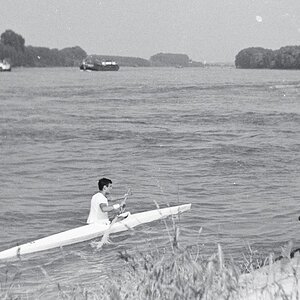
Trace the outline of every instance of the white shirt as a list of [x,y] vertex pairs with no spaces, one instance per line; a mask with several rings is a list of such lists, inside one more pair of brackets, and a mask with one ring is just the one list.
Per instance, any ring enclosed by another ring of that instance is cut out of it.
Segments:
[[108,204],[108,199],[100,192],[99,192],[92,196],[91,202],[90,211],[87,221],[88,224],[93,223],[109,223],[108,214],[107,212],[103,212],[101,208],[100,209],[100,204]]

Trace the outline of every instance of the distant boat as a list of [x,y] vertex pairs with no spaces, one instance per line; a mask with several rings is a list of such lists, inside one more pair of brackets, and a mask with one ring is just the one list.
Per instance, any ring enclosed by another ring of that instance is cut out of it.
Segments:
[[102,62],[94,61],[94,62],[86,60],[82,60],[84,61],[80,64],[80,69],[82,70],[101,71],[118,71],[119,69],[119,67],[117,63],[113,61],[100,61]]
[[1,61],[0,62],[0,72],[9,71],[11,71],[11,65],[5,60]]

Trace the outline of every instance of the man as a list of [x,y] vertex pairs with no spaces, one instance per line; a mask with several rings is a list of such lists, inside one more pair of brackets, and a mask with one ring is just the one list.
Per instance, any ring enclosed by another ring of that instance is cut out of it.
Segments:
[[[112,189],[112,180],[105,178],[101,178],[98,183],[99,192],[94,195],[91,200],[90,212],[87,221],[88,224],[95,223],[99,223],[110,224],[108,216],[108,212],[114,211],[118,212],[125,207],[125,200],[128,195],[126,194],[124,195],[124,199],[118,204],[109,205],[107,197],[110,193]],[[117,200],[122,200],[120,199],[114,199]]]

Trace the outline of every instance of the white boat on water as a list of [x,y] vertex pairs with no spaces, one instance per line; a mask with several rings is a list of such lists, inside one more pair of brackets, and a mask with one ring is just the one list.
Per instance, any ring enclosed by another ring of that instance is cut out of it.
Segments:
[[1,61],[0,62],[0,72],[9,71],[11,71],[11,65],[5,60]]
[[99,61],[83,60],[83,61],[80,65],[80,70],[87,71],[118,71],[119,69],[119,65],[114,61]]
[[95,223],[86,225],[49,236],[5,250],[0,252],[0,260],[4,260],[17,258],[25,254],[33,253],[46,250],[86,241],[102,236],[109,231],[109,234],[125,231],[141,224],[147,223],[164,218],[168,216],[178,214],[188,210],[191,208],[191,204],[185,204],[183,205],[175,206],[159,209],[133,214],[129,214],[125,219],[109,224]]

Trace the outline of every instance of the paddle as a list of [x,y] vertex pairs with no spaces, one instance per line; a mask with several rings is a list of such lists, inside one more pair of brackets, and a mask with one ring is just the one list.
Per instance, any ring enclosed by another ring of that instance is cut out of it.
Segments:
[[122,202],[123,204],[121,207],[120,213],[122,213],[120,214],[124,213],[127,199],[129,195],[131,192],[130,187],[127,191],[127,192],[124,196],[124,198]]

